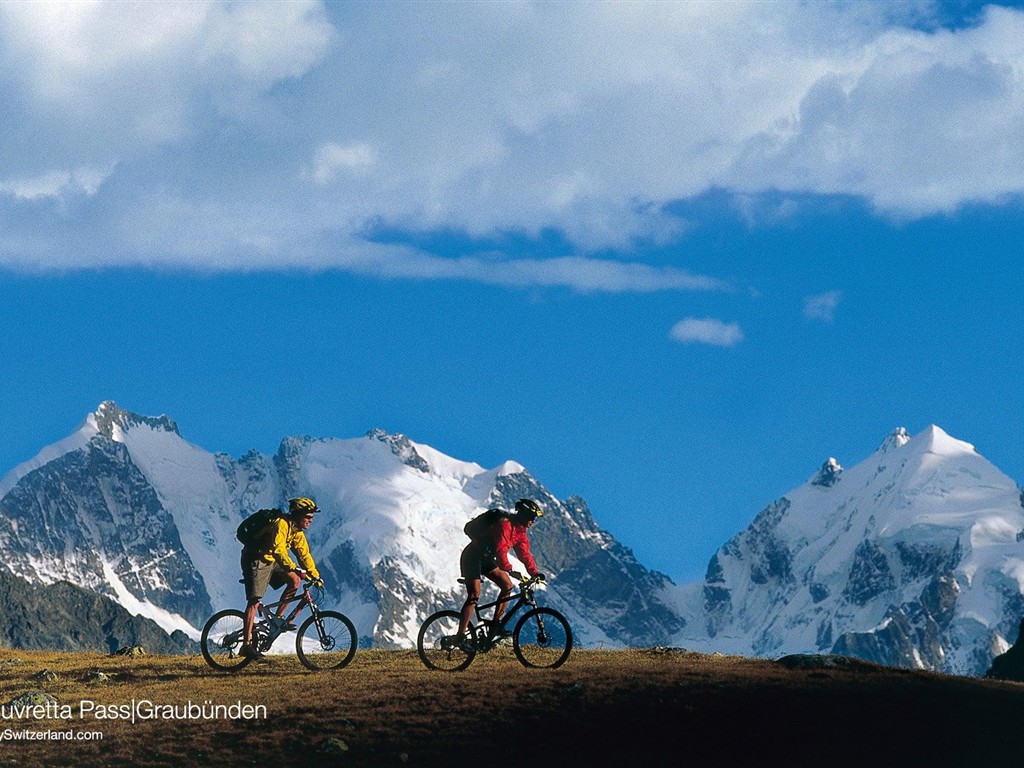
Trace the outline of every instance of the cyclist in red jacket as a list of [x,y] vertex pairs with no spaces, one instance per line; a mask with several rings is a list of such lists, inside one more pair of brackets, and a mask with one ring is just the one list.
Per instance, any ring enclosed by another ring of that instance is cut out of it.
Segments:
[[[510,596],[513,590],[513,583],[510,576],[522,579],[522,575],[514,571],[508,557],[509,550],[514,551],[525,567],[530,576],[544,576],[538,571],[530,550],[528,531],[538,517],[543,516],[543,511],[537,503],[529,499],[519,499],[515,505],[515,512],[511,516],[499,515],[477,535],[470,534],[472,541],[463,551],[459,565],[467,588],[467,599],[462,609],[459,627],[459,638],[467,640],[466,634],[481,593],[481,577],[485,576],[500,588],[499,602],[495,608],[494,623],[500,622],[508,605],[504,599]],[[497,638],[510,636],[509,632],[500,632]]]

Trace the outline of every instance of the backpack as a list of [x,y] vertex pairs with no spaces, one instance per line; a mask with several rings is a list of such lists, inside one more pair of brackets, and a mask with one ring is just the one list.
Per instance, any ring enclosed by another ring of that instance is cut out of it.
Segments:
[[256,543],[267,530],[271,523],[283,516],[280,509],[261,509],[244,519],[239,525],[236,531],[236,537],[242,544],[247,546]]
[[504,519],[509,517],[508,512],[499,508],[492,508],[477,516],[468,521],[464,527],[464,532],[474,543],[488,544],[492,543],[488,540],[488,535],[493,525]]

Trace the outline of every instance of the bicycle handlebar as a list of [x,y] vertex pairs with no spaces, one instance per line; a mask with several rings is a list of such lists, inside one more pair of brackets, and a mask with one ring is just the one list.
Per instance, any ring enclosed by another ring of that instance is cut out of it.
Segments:
[[318,606],[325,593],[323,586],[315,582],[307,580],[303,582],[303,595],[308,597],[309,601]]
[[[540,584],[547,584],[547,580],[541,573],[536,576],[528,578],[523,577],[518,581],[513,581],[513,586],[521,588],[526,588]],[[468,582],[466,579],[461,577],[457,579],[457,583],[464,585]]]
[[538,574],[529,578],[523,578],[517,585],[521,590],[528,589],[539,584],[546,584],[546,580],[543,576]]

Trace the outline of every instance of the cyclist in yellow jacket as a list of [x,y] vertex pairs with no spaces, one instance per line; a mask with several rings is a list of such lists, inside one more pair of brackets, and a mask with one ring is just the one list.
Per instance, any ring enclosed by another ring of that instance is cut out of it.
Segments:
[[[304,497],[290,499],[288,514],[273,518],[252,544],[243,547],[241,560],[247,603],[245,614],[243,654],[253,656],[259,655],[251,644],[253,626],[258,607],[268,587],[275,589],[285,586],[281,601],[286,601],[294,597],[304,577],[322,585],[319,572],[311,555],[305,533],[319,509],[311,498]],[[278,616],[283,616],[288,607],[284,602],[277,609]],[[293,624],[285,628],[290,631],[297,629]],[[294,554],[298,561],[293,560],[290,553]]]

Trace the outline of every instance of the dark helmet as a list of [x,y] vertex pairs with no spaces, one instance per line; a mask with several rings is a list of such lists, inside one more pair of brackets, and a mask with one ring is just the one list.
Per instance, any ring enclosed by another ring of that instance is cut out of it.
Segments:
[[316,513],[320,511],[313,499],[306,497],[297,497],[289,500],[289,515],[302,515]]
[[528,521],[533,520],[543,515],[543,511],[537,503],[529,499],[519,499],[515,504],[515,509],[516,515],[523,519]]

